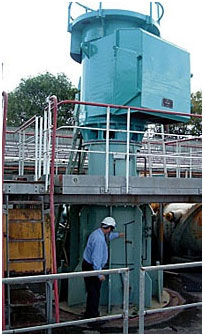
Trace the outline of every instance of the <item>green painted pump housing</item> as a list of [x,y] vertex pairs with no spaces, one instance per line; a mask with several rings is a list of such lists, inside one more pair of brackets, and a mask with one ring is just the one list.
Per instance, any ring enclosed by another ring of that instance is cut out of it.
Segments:
[[[71,35],[71,57],[77,62],[82,64],[82,72],[80,94],[80,101],[132,106],[164,111],[190,113],[190,64],[188,52],[160,38],[159,21],[154,21],[151,15],[143,15],[132,11],[101,9],[95,11],[86,8],[87,13],[72,21],[69,10],[69,31]],[[151,244],[153,213],[150,204],[136,205],[123,204],[119,205],[103,205],[85,205],[79,209],[75,206],[71,206],[70,219],[70,271],[81,271],[81,262],[83,258],[83,252],[88,236],[94,229],[98,228],[103,218],[107,216],[113,216],[116,220],[118,230],[122,232],[126,231],[126,240],[116,240],[110,243],[110,254],[108,268],[127,267],[131,268],[130,277],[130,302],[138,307],[139,297],[139,270],[141,265],[147,266],[151,264],[152,249]],[[105,153],[106,149],[106,130],[107,108],[84,105],[80,105],[79,110],[79,125],[98,128],[103,130],[96,130],[85,129],[81,131],[83,136],[84,142],[83,146],[88,150],[88,174],[96,177],[105,175],[106,169],[105,165],[106,161]],[[127,144],[127,133],[112,130],[127,130],[127,109],[117,107],[111,110],[110,121],[109,166],[108,176],[124,177],[127,173],[126,156]],[[189,117],[131,110],[130,121],[130,130],[144,132],[148,123],[172,123],[188,121]],[[101,297],[102,303],[109,306],[122,303],[123,279],[116,276],[108,278],[102,289],[103,293]],[[146,274],[145,285],[145,303],[148,308],[152,303],[152,296],[156,296],[160,302],[163,290],[162,274],[154,273]],[[133,155],[129,156],[129,176],[137,176],[136,156],[141,146],[143,134],[130,133],[129,152]],[[83,286],[83,280],[69,279],[68,305],[82,304],[85,299],[85,290]]]
[[[126,10],[118,10],[100,9],[96,11],[92,11],[78,17],[68,26],[71,33],[71,57],[77,62],[82,64],[81,97],[82,101],[134,106],[167,111],[190,113],[190,65],[189,52],[160,38],[159,24],[150,16]],[[172,123],[189,121],[188,117],[154,113],[144,113],[136,111],[131,111],[131,130],[144,130],[147,123]],[[106,119],[106,109],[92,106],[81,106],[80,115],[80,125],[105,127]],[[111,128],[126,128],[126,119],[127,109],[111,109]],[[101,135],[96,132],[84,131],[82,136],[87,140],[101,139]],[[133,142],[135,135],[131,135]],[[123,135],[114,135],[119,138]]]

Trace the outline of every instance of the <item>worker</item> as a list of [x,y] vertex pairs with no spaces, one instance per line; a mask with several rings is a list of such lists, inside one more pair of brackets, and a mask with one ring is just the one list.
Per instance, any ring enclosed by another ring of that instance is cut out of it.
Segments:
[[[124,233],[112,232],[116,226],[116,222],[114,218],[110,217],[105,217],[102,221],[100,227],[91,233],[88,239],[87,244],[85,248],[83,256],[82,269],[83,271],[100,270],[104,267],[108,260],[108,249],[107,242],[116,238],[124,237]],[[97,276],[87,277],[84,278],[87,295],[86,310],[84,317],[87,318],[93,318],[99,316],[99,306],[101,283],[105,280],[105,276],[102,274]]]

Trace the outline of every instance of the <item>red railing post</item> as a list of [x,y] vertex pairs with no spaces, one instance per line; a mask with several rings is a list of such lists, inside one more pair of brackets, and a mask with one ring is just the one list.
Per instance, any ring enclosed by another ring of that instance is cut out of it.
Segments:
[[[6,133],[7,114],[8,104],[8,94],[5,92],[2,93],[3,99],[3,121],[2,140],[2,203],[3,201],[3,193],[4,175],[4,167],[5,153]],[[5,330],[5,323],[6,325],[5,316],[5,286],[6,285],[2,284],[2,330]],[[4,231],[3,222],[4,224],[3,215],[3,211],[2,213],[2,279],[4,276]]]
[[[57,100],[56,96],[52,96],[51,99],[50,97],[53,109],[53,118],[52,139],[52,147],[51,158],[50,179],[50,206],[51,228],[51,234],[52,238],[51,242],[52,246],[52,256],[53,270],[53,274],[57,274],[56,250],[55,237],[55,224],[54,203],[54,180],[55,174],[54,176],[55,170],[55,155],[56,139],[57,117],[57,111],[58,113],[57,104]],[[58,284],[57,280],[54,280],[54,288],[55,308],[56,322],[58,323],[60,322],[59,309],[59,299],[58,288]]]

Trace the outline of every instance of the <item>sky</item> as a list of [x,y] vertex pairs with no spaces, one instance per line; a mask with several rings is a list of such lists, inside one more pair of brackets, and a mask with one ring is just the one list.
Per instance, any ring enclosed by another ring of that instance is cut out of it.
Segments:
[[[68,1],[64,0],[6,0],[1,2],[1,30],[2,34],[1,45],[2,83],[3,90],[8,92],[14,90],[20,82],[21,78],[27,78],[47,71],[55,75],[61,72],[65,73],[72,83],[77,87],[79,77],[81,73],[81,65],[73,61],[70,56],[70,33],[67,32],[67,16]],[[160,0],[165,10],[163,19],[161,20],[160,29],[162,38],[187,50],[191,55],[191,72],[194,76],[191,80],[191,91],[193,92],[202,89],[203,77],[203,52],[202,48],[203,40],[203,17],[204,9],[203,0],[195,0],[191,1],[179,0]],[[131,10],[145,14],[149,14],[149,1],[145,0],[124,0],[122,1],[103,1],[103,8],[114,8]],[[97,10],[99,1],[91,1],[81,1],[81,3]],[[72,15],[75,18],[83,12],[74,2]],[[153,16],[156,18],[156,9]]]

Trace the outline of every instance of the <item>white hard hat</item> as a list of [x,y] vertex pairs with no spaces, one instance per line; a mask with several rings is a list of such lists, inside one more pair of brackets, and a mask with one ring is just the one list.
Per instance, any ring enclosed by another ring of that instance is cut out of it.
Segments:
[[114,228],[116,227],[116,222],[114,218],[110,217],[105,217],[102,221],[101,223],[103,227],[106,226],[104,227],[108,226],[106,227],[110,226]]

